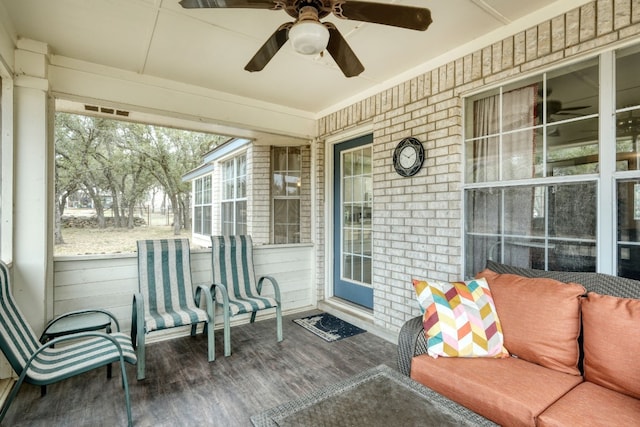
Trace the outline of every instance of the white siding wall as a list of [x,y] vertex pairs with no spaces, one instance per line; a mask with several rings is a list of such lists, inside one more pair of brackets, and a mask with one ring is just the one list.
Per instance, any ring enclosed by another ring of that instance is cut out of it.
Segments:
[[[117,317],[122,330],[129,332],[131,324],[132,297],[138,286],[137,259],[135,254],[126,255],[91,257],[60,257],[54,261],[54,316],[74,310],[99,307],[109,310]],[[299,245],[255,246],[254,251],[254,262],[257,276],[266,275],[274,276],[280,285],[283,308],[285,314],[309,309],[311,305],[312,284],[313,246],[306,244]],[[210,251],[197,250],[192,252],[192,278],[194,285],[211,283]],[[176,332],[170,331],[151,334],[149,340],[158,339]],[[238,316],[233,323],[243,323],[248,321],[248,316]],[[216,326],[222,325],[222,318],[220,310],[216,320]],[[274,313],[270,311],[258,318],[273,317]],[[271,294],[271,288],[265,285],[264,294]],[[186,335],[188,330],[184,329],[177,332]]]

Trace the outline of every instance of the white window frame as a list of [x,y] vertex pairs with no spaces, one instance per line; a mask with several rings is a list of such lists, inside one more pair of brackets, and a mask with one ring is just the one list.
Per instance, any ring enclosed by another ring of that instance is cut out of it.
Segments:
[[[193,179],[193,219],[192,232],[197,235],[208,236],[212,234],[213,226],[213,178],[212,173]],[[205,215],[201,214],[199,224],[197,224],[196,217],[196,211],[200,208],[203,212],[208,207],[210,210],[209,217],[208,232],[207,234],[205,227]],[[208,192],[204,184],[208,181]]]
[[[221,178],[220,205],[220,229],[222,234],[246,234],[248,225],[248,219],[246,213],[248,206],[248,199],[247,195],[248,187],[248,161],[247,150],[234,156],[220,161]],[[232,214],[234,218],[229,221],[225,221],[225,204],[233,204]],[[245,206],[245,215],[243,223],[238,217],[239,206],[242,202]],[[233,169],[231,178],[226,178],[225,175],[226,168],[231,162]],[[232,189],[230,197],[225,190],[225,183],[231,182]],[[240,159],[244,159],[245,169],[242,175],[239,170],[239,163]],[[225,229],[225,222],[232,223],[233,227],[232,233]],[[239,195],[240,183],[244,178],[244,195]]]
[[[283,244],[300,243],[301,217],[300,219],[301,199],[301,192],[300,192],[302,176],[302,152],[301,147],[282,147],[274,146],[271,151],[272,160],[274,151],[282,149],[286,150],[286,164],[285,169],[274,170],[273,160],[271,163],[271,180],[272,190],[271,209],[272,213],[271,218],[271,225],[273,232],[273,242],[276,244]],[[299,179],[298,184],[298,191],[297,195],[287,195],[285,190],[285,195],[279,195],[274,193],[273,188],[275,184],[274,179],[277,172],[282,173],[280,174],[288,177],[290,172],[297,172]],[[276,208],[275,210],[276,201],[298,201],[298,216],[297,221],[293,221],[288,217],[286,223],[277,223]],[[297,148],[299,155],[299,169],[290,169],[288,160],[290,148]],[[287,234],[284,242],[277,241],[276,236],[276,225],[287,225]],[[298,224],[297,236],[291,236],[289,233],[289,226]]]

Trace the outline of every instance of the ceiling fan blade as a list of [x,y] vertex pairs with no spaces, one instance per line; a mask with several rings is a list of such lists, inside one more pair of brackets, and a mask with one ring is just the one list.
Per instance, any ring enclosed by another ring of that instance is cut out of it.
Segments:
[[285,23],[278,28],[257,52],[245,67],[245,70],[252,72],[261,71],[279,50],[288,40],[288,32],[294,23]]
[[335,4],[333,13],[340,18],[387,25],[404,28],[423,31],[427,29],[432,22],[430,9],[391,4],[375,3],[360,1],[352,1],[350,0],[343,3]]
[[182,0],[178,3],[184,8],[190,9],[203,8],[243,8],[266,9],[275,9],[279,2],[272,0]]
[[328,28],[330,35],[329,41],[327,46],[327,50],[340,68],[346,77],[352,77],[357,76],[364,71],[364,67],[359,60],[344,38],[334,25],[328,22],[323,24]]

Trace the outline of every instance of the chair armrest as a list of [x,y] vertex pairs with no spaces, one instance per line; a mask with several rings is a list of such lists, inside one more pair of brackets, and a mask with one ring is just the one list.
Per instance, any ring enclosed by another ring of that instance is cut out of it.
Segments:
[[281,299],[280,288],[275,278],[271,276],[263,276],[261,277],[260,277],[257,284],[257,288],[258,294],[262,294],[262,288],[263,282],[265,279],[269,280],[274,290],[275,298],[277,303],[279,304],[281,303]]
[[134,350],[137,346],[137,335],[143,336],[145,333],[145,320],[144,299],[142,293],[138,292],[133,294],[132,311],[131,334],[131,339]]
[[196,307],[200,307],[200,302],[203,297],[205,301],[205,310],[207,313],[211,322],[213,322],[215,318],[215,306],[212,294],[212,287],[207,285],[197,285],[194,298]]
[[423,326],[423,316],[418,316],[407,321],[401,328],[398,339],[398,345],[397,349],[398,355],[398,367],[400,372],[406,376],[410,376],[411,364],[412,358],[427,351],[426,342]]
[[48,348],[52,347],[59,343],[67,341],[93,337],[99,337],[109,341],[115,346],[118,352],[121,363],[124,363],[124,353],[120,344],[114,337],[104,332],[96,331],[90,331],[86,332],[82,332],[61,336],[47,342],[39,347],[30,357],[20,375],[20,383],[24,378],[28,370],[33,362],[40,353]]
[[107,315],[112,321],[115,324],[117,332],[120,332],[120,326],[118,321],[116,317],[110,311],[103,309],[96,308],[94,309],[85,309],[68,312],[56,317],[47,323],[39,339],[40,342],[43,342],[43,339],[51,327],[58,322],[63,319],[79,315],[91,313],[101,313]]
[[210,287],[210,291],[212,299],[212,300],[215,304],[216,300],[216,290],[217,288],[220,292],[222,296],[223,301],[219,303],[226,305],[227,307],[229,303],[228,292],[225,285],[218,283],[213,283]]

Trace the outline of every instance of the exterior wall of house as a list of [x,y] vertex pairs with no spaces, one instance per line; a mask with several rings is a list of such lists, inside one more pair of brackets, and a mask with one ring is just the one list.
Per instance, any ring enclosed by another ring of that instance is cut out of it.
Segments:
[[252,237],[255,243],[270,243],[271,217],[271,146],[252,145],[251,149],[252,153],[251,157],[251,161],[248,161],[248,168],[250,164],[251,173],[249,199],[249,204],[251,207],[251,212],[249,216],[251,224],[250,228]]
[[[363,126],[372,130],[374,138],[374,201],[373,214],[374,306],[373,315],[375,325],[396,332],[406,320],[420,313],[413,296],[412,277],[427,277],[443,280],[460,280],[462,272],[462,162],[463,96],[484,87],[516,78],[523,74],[539,72],[567,61],[592,55],[600,51],[635,41],[640,42],[640,2],[625,0],[601,0],[595,1],[533,26],[354,104],[321,118],[318,123],[319,140],[314,153],[319,165],[315,175],[319,191],[316,195],[317,288],[319,301],[325,297],[325,259],[326,221],[324,204],[330,202],[321,191],[332,171],[322,169],[328,143],[344,133]],[[423,141],[426,157],[423,169],[412,178],[404,178],[395,173],[392,163],[393,150],[400,139],[411,136]]]
[[[254,243],[258,245],[269,244],[273,242],[273,202],[271,192],[271,183],[272,175],[271,154],[272,146],[249,143],[243,148],[216,162],[216,166],[212,175],[212,234],[219,234],[221,230],[221,191],[222,173],[220,163],[245,151],[247,160],[247,201],[248,219],[247,232],[252,236]],[[312,243],[311,222],[312,205],[311,194],[311,151],[309,146],[301,146],[302,167],[300,227],[300,243]],[[193,239],[194,244],[207,247],[210,243],[209,236],[194,234]]]

